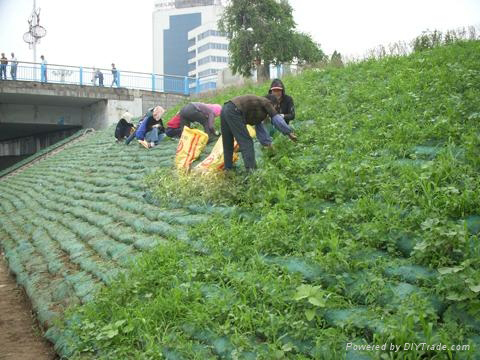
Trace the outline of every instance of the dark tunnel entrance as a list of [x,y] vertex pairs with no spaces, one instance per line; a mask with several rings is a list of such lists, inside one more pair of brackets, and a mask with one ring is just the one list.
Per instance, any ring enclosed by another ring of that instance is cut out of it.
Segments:
[[7,123],[0,123],[0,171],[5,169],[41,150],[58,142],[70,136],[82,128],[81,126],[61,125],[39,124]]

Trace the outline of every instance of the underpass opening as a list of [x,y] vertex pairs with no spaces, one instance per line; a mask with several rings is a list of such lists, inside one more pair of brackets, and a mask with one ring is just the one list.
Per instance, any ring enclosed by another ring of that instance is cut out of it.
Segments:
[[27,157],[72,135],[83,127],[79,126],[67,125],[43,124],[20,123],[0,123],[0,171],[9,167],[21,161]]

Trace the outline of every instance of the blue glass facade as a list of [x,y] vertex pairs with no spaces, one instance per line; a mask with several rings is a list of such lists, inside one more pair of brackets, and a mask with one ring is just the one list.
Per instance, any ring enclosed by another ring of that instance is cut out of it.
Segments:
[[171,75],[188,76],[188,49],[189,45],[188,32],[201,25],[201,13],[192,13],[190,14],[178,15],[170,16],[170,28],[164,31],[163,38],[164,36],[164,73]]

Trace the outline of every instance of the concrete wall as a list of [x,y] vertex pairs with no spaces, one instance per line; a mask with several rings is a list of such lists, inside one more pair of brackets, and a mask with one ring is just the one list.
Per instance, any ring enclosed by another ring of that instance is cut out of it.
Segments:
[[256,80],[254,76],[250,78],[245,78],[238,74],[234,75],[230,68],[226,68],[218,73],[217,78],[217,89],[221,89],[225,87],[234,86],[241,86],[250,83],[254,83]]
[[[170,108],[175,106],[180,103],[185,102],[185,103],[189,101],[191,97],[187,96],[178,94],[169,94],[152,92],[142,91],[140,95],[142,103],[142,115],[150,108],[159,105],[165,108],[165,110],[169,110]],[[136,114],[132,113],[134,116],[138,116]]]
[[96,103],[84,109],[84,118],[83,125],[85,129],[91,127],[97,129],[106,128],[112,124],[117,123],[121,116],[125,111],[129,111],[134,117],[141,117],[150,108],[160,105],[166,110],[180,103],[189,101],[190,97],[185,95],[161,93],[137,90],[133,101],[111,100]]
[[131,101],[106,99],[98,101],[92,104],[81,107],[70,107],[39,105],[0,104],[0,123],[21,123],[30,124],[34,123],[43,124],[72,125],[77,125],[86,128],[103,129],[117,122],[125,111],[130,112],[133,116],[138,117],[142,116],[149,108],[159,105],[163,107],[167,110],[172,107],[182,102],[188,101],[189,97],[184,95],[171,94],[137,91],[136,96]]
[[61,106],[39,105],[5,104],[0,104],[0,123],[33,123],[46,124],[69,125],[82,125],[82,109],[75,107],[65,107]]
[[13,95],[20,95],[30,100],[35,97],[41,99],[40,101],[46,102],[53,97],[62,99],[70,103],[73,98],[77,100],[73,102],[92,102],[103,99],[131,100],[132,94],[130,89],[122,88],[111,88],[107,86],[103,87],[95,86],[84,86],[69,84],[43,83],[28,81],[4,81],[0,83],[0,98],[2,101],[5,95],[9,97],[6,99],[11,99]]
[[34,153],[55,143],[64,139],[78,131],[78,129],[70,129],[68,130],[60,131],[44,134],[40,134],[11,140],[1,141],[0,144],[0,157],[9,156],[18,156],[29,155]]
[[106,128],[113,124],[117,123],[125,111],[129,112],[134,116],[140,116],[144,113],[141,98],[136,98],[132,101],[116,100],[103,100],[82,108],[82,124],[84,128],[88,128],[101,129]]

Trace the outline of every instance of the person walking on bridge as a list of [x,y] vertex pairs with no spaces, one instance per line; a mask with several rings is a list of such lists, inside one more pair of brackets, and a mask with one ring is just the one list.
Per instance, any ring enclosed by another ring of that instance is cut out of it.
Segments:
[[112,63],[112,70],[111,70],[113,78],[112,82],[111,87],[113,87],[114,82],[118,88],[119,86],[119,74],[117,69],[116,68],[114,63]]
[[8,59],[6,58],[4,53],[1,53],[0,64],[0,80],[4,79],[7,80],[6,71],[7,66],[8,62]]

